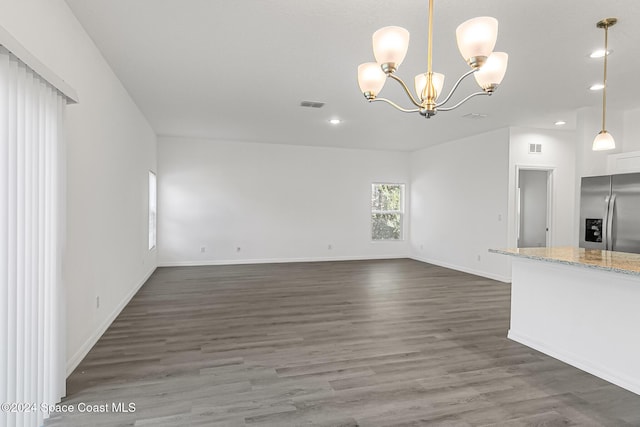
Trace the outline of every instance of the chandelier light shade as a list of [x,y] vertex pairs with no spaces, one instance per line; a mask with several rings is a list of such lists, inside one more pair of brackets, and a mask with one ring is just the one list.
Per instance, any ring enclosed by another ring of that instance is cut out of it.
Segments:
[[[425,89],[427,82],[427,73],[415,75],[414,82],[415,90],[418,97],[422,102],[424,99],[424,95]],[[432,81],[436,94],[436,101],[443,88],[445,76],[440,73],[433,73],[432,77]]]
[[508,61],[508,54],[501,52],[493,52],[487,59],[485,63],[474,75],[476,81],[483,90],[494,91],[502,81],[506,72]]
[[[491,17],[477,17],[464,22],[455,30],[459,50],[470,69],[458,79],[446,96],[442,97],[445,75],[433,72],[432,65],[433,23],[433,8],[434,0],[428,0],[428,27],[427,70],[414,78],[415,97],[404,81],[395,74],[407,53],[410,36],[406,29],[395,26],[384,27],[375,32],[372,37],[375,62],[362,64],[358,67],[358,82],[362,93],[369,102],[382,101],[403,112],[412,113],[417,112],[428,119],[440,111],[449,111],[457,108],[472,98],[481,95],[492,95],[505,76],[508,60],[508,54],[493,51],[497,39],[498,21]],[[391,78],[400,84],[415,108],[405,108],[388,99],[379,97],[386,78]],[[473,73],[481,90],[471,94],[451,106],[445,106],[450,100],[462,81]]]
[[[593,142],[592,149],[594,151],[602,151],[615,149],[615,141],[613,137],[606,129],[606,104],[607,96],[606,98],[607,86],[607,59],[609,54],[603,55],[604,59],[603,87],[602,116],[602,127],[600,132],[596,136]],[[608,31],[609,27],[615,25],[617,22],[617,18],[607,18],[600,21],[596,24],[597,27],[605,30],[605,41],[604,52],[610,52],[608,48]]]
[[462,56],[469,65],[475,68],[482,66],[484,62],[492,52],[496,44],[498,31],[498,22],[495,18],[489,17],[478,17],[466,21],[458,26],[456,30],[456,35],[458,48]]
[[403,28],[395,26],[390,26],[379,29],[372,36],[374,55],[377,63],[382,65],[386,64],[395,70],[403,61],[407,53],[409,42],[409,32]]
[[382,89],[386,81],[386,76],[380,67],[376,62],[371,62],[359,65],[358,70],[358,80],[360,89],[364,94],[374,98]]

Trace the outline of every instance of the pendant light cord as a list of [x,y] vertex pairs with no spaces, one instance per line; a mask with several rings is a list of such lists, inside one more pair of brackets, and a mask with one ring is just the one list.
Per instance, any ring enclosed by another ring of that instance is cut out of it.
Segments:
[[607,81],[607,72],[608,48],[608,31],[609,25],[605,25],[604,29],[605,31],[605,42],[604,63],[603,96],[603,101],[602,124],[602,131],[606,131],[606,103]]

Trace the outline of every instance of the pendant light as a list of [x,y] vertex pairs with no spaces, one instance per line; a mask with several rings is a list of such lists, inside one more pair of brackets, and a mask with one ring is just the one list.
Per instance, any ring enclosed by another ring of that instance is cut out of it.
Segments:
[[607,72],[608,44],[608,31],[609,27],[615,25],[617,22],[617,18],[607,18],[600,21],[596,24],[598,28],[603,28],[605,32],[604,63],[603,91],[602,112],[602,126],[601,130],[594,139],[592,147],[592,151],[602,151],[615,149],[615,141],[613,137],[606,129],[606,102],[607,80]]

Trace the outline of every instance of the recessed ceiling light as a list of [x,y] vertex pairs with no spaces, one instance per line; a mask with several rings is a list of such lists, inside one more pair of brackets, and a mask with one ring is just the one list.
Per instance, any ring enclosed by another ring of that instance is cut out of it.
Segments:
[[[599,49],[594,51],[588,56],[591,58],[601,58],[605,56],[605,50],[603,49]],[[610,50],[607,51],[607,55],[609,55],[614,51],[610,49]]]
[[562,120],[559,120],[554,123],[557,126],[562,126],[566,124],[566,121]]
[[590,88],[590,90],[595,91],[604,89],[604,84],[600,83],[595,83],[597,84],[593,84]]
[[342,121],[339,119],[330,119],[329,122],[331,124],[336,125],[341,123]]

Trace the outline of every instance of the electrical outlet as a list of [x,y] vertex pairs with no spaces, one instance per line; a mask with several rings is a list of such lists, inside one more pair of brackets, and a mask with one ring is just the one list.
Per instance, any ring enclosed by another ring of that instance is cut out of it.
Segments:
[[96,298],[96,308],[100,308],[100,298],[98,295]]
[[207,247],[203,246],[200,248],[200,252],[202,253],[205,253],[206,252],[206,248]]
[[420,248],[421,251],[424,250],[424,245],[422,244],[421,243]]
[[237,246],[239,247],[236,247],[236,251],[238,254],[241,250],[241,247]]
[[477,255],[477,261],[480,262],[481,260],[481,255]]
[[328,244],[328,250],[332,250],[332,244]]

